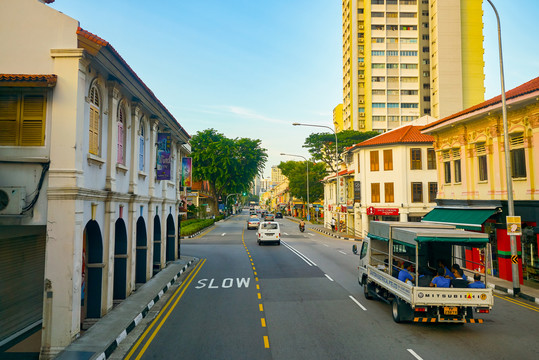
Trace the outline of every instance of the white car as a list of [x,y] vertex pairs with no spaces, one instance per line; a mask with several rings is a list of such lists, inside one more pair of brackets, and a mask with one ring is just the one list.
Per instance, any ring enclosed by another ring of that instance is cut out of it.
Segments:
[[280,231],[280,227],[278,222],[270,221],[265,221],[260,223],[257,233],[257,241],[260,246],[264,242],[276,242],[279,246],[281,241],[280,236],[281,236]]

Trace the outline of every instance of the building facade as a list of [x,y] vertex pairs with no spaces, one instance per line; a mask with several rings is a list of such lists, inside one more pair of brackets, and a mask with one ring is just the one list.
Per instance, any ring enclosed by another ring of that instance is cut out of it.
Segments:
[[342,5],[343,61],[343,128],[360,131],[385,131],[396,128],[425,115],[443,117],[479,102],[483,101],[484,88],[481,2],[460,0],[344,0]]
[[2,2],[0,46],[4,54],[0,59],[0,122],[0,196],[6,197],[0,212],[1,316],[0,345],[4,349],[23,340],[29,333],[41,331],[40,353],[43,359],[52,358],[79,336],[81,331],[111,310],[115,303],[125,298],[178,256],[178,232],[180,193],[178,183],[182,157],[188,155],[187,143],[190,136],[109,43],[80,27],[77,21],[35,0]]
[[433,146],[433,137],[419,133],[423,126],[407,125],[367,140],[346,150],[352,157],[352,166],[355,173],[353,188],[354,196],[349,198],[353,203],[354,225],[354,234],[362,238],[368,233],[370,221],[376,220],[399,221],[418,221],[434,207],[437,190],[437,176],[435,152]]
[[[539,154],[539,77],[506,92],[509,145],[509,149],[505,149],[502,112],[501,95],[454,114],[426,126],[423,132],[433,136],[438,166],[438,182],[437,207],[422,220],[424,221],[450,223],[462,228],[490,233],[493,252],[492,266],[495,275],[507,280],[512,280],[510,241],[507,232],[507,186],[506,177],[510,176],[512,181],[515,215],[521,217],[522,236],[517,236],[518,262],[520,270],[520,282],[532,286],[539,286],[539,260],[538,256],[539,238],[539,216],[538,187],[539,171],[535,161]],[[506,173],[505,151],[510,151],[511,174]],[[473,258],[482,254],[468,254]]]

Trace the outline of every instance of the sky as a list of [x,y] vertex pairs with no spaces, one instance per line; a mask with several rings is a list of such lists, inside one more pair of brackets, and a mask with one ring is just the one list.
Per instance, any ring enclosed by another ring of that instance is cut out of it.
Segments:
[[[271,167],[283,161],[304,159],[279,155],[284,153],[310,157],[303,146],[305,138],[314,132],[330,132],[322,128],[291,126],[295,122],[332,126],[333,108],[342,101],[342,0],[157,0],[56,0],[51,7],[79,21],[82,28],[108,41],[155,94],[191,136],[206,129],[212,128],[230,138],[260,139],[268,154],[264,177],[270,177]],[[539,45],[535,23],[539,14],[539,0],[494,0],[501,19],[505,85],[506,91],[539,76]],[[487,0],[483,2],[485,81],[485,101],[501,93],[496,18]]]

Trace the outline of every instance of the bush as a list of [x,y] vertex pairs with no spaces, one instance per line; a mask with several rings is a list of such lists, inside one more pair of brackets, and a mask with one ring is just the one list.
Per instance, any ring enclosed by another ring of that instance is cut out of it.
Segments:
[[182,236],[188,236],[193,234],[203,229],[212,225],[215,221],[214,219],[190,219],[192,220],[182,221],[182,224],[180,234]]

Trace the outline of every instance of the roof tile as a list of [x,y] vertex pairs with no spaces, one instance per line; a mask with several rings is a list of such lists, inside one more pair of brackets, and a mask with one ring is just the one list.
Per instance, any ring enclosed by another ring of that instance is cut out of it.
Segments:
[[426,126],[407,125],[384,133],[377,136],[364,141],[351,147],[352,148],[367,146],[384,145],[388,144],[409,143],[430,143],[434,142],[434,137],[430,135],[422,134],[420,131]]

